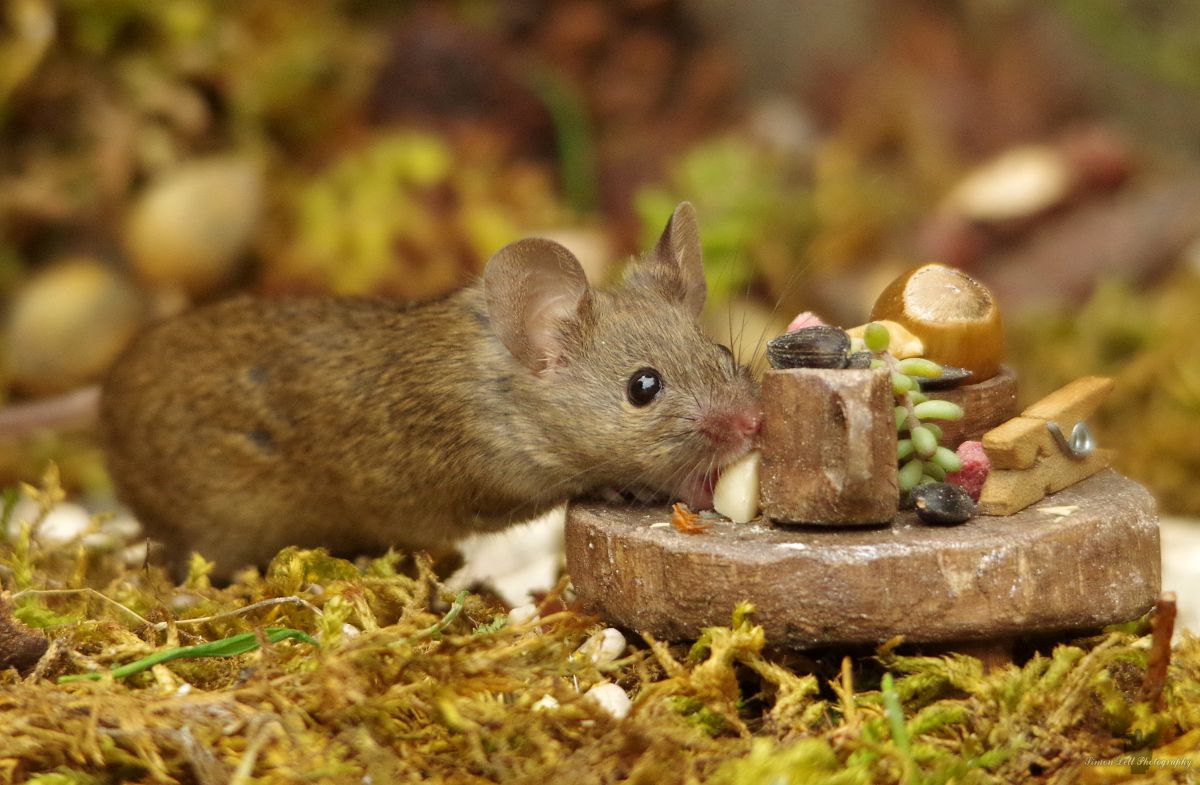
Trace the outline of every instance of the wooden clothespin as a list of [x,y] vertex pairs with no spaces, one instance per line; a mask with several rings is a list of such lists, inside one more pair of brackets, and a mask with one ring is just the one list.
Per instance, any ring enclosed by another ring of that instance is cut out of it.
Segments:
[[1114,387],[1113,379],[1104,377],[1082,377],[1057,390],[1026,409],[1020,414],[984,434],[982,444],[991,464],[991,471],[981,491],[979,512],[989,515],[1012,515],[1045,497],[1092,475],[1110,464],[1115,450],[1095,448],[1085,422],[1098,408]]

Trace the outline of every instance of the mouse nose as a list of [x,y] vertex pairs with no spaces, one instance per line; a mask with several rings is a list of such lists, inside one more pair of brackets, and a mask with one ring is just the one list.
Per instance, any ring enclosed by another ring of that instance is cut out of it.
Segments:
[[732,418],[732,424],[735,430],[747,437],[752,437],[756,436],[761,432],[762,424],[762,420],[761,415],[757,412],[743,412],[736,415]]
[[752,440],[760,433],[762,425],[761,415],[754,411],[726,409],[708,412],[701,417],[699,430],[720,447],[740,447],[745,445],[745,440]]

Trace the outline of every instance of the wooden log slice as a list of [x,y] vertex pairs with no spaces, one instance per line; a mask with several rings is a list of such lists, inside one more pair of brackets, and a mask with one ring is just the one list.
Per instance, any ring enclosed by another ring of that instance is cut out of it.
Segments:
[[1152,607],[1160,591],[1159,531],[1153,499],[1143,487],[1107,469],[1010,517],[979,517],[957,527],[931,527],[919,523],[911,512],[902,512],[891,526],[878,528],[784,527],[756,521],[744,525],[720,521],[702,534],[685,534],[671,527],[667,508],[573,505],[565,531],[568,569],[584,606],[612,623],[669,640],[693,639],[704,626],[727,625],[738,601],[750,600],[771,644],[803,649],[836,644],[880,643],[898,634],[913,642],[986,640],[1035,633],[1090,629],[1135,618]]

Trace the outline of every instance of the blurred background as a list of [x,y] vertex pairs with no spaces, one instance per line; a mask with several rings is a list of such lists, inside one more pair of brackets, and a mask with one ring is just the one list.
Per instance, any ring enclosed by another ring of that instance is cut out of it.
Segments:
[[[991,286],[1005,313],[1009,361],[1018,368],[1024,404],[1083,374],[1113,375],[1119,383],[1097,423],[1100,441],[1120,449],[1119,468],[1153,488],[1165,513],[1200,516],[1200,6],[1185,0],[841,0],[520,0],[425,3],[376,0],[0,0],[0,292],[4,313],[0,387],[7,405],[58,396],[97,381],[124,344],[147,322],[235,292],[373,294],[409,301],[442,295],[476,276],[493,250],[524,235],[549,235],[572,247],[597,282],[657,236],[676,202],[688,198],[698,209],[710,283],[709,319],[719,339],[734,325],[745,343],[776,334],[804,308],[846,327],[863,322],[877,293],[901,271],[928,260],[958,265]],[[0,483],[36,478],[53,457],[69,490],[102,497],[108,486],[97,450],[85,429],[0,439]]]

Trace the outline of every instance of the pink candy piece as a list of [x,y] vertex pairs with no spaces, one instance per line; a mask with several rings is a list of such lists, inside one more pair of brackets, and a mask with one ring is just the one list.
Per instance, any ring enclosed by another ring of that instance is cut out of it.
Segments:
[[817,326],[822,326],[826,324],[819,316],[812,312],[806,311],[796,316],[787,327],[785,332],[790,332],[808,327]]
[[962,463],[962,470],[946,475],[946,482],[961,486],[971,497],[974,501],[979,502],[981,491],[990,471],[990,461],[980,441],[966,441],[960,444],[956,452]]

